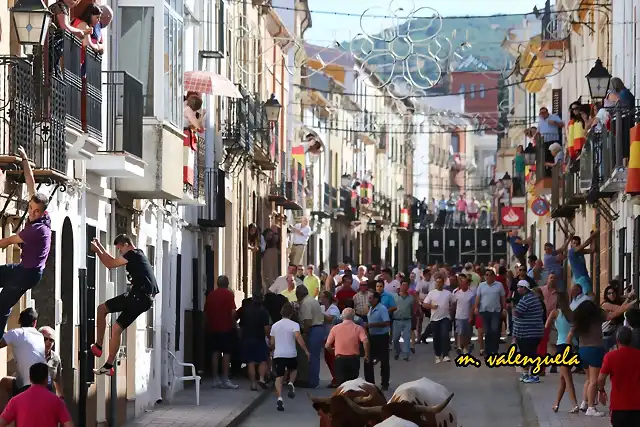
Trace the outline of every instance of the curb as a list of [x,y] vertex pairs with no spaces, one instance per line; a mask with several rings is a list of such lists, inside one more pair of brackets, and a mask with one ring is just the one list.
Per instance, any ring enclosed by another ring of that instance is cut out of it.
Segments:
[[520,398],[523,422],[523,427],[540,427],[538,416],[536,414],[532,399],[530,395],[526,390],[524,384],[517,379],[517,387]]
[[237,427],[259,406],[267,399],[267,397],[273,393],[273,388],[268,389],[263,391],[252,401],[248,405],[243,408],[237,409],[229,414],[228,416],[219,423],[218,423],[216,427]]

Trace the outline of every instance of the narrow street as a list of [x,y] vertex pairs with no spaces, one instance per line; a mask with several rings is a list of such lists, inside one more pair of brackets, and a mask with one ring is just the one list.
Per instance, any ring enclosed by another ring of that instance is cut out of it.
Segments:
[[[452,362],[435,365],[432,344],[418,345],[415,354],[409,362],[391,360],[391,384],[390,391],[384,394],[390,398],[394,389],[402,383],[425,377],[442,384],[455,394],[451,404],[455,406],[460,423],[458,427],[527,427],[536,425],[524,422],[525,416],[517,376],[511,368],[490,369],[486,367],[477,368],[471,367],[459,368]],[[285,399],[285,412],[276,412],[275,397],[268,397],[239,427],[278,427],[285,426],[308,427],[318,427],[319,420],[306,394],[308,392],[322,396],[331,395],[332,389],[320,388],[316,390],[298,390],[296,400]],[[323,366],[322,377],[325,385],[330,378],[326,366]]]

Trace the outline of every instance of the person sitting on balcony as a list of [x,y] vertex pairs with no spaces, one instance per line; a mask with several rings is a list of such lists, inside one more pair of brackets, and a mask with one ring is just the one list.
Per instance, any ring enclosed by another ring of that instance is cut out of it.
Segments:
[[111,328],[111,338],[109,344],[109,355],[104,365],[93,372],[97,375],[113,375],[113,365],[120,347],[122,332],[126,329],[142,314],[148,311],[153,305],[154,298],[159,292],[153,268],[143,251],[134,246],[131,238],[124,234],[116,236],[113,244],[118,250],[120,256],[114,257],[109,254],[97,239],[92,240],[91,249],[108,269],[113,269],[124,266],[131,277],[131,290],[108,300],[98,306],[96,319],[97,327],[96,342],[91,345],[90,349],[94,356],[100,358],[103,353],[102,346],[106,328],[106,316],[110,313],[120,313],[116,321]]
[[[97,38],[94,38],[93,31],[94,33],[94,28],[100,21],[102,13],[101,7],[94,3],[90,3],[86,8],[79,18],[74,19],[70,25],[83,31],[90,28],[91,32],[85,33],[82,39],[84,48],[89,47],[95,51],[102,53],[102,48]],[[81,57],[81,62],[84,63],[84,50]]]
[[558,143],[553,143],[549,148],[550,153],[553,157],[553,162],[547,162],[544,164],[548,167],[553,167],[557,165],[562,165],[564,162],[564,152],[561,145]]
[[58,75],[60,74],[59,63],[64,51],[64,34],[66,30],[75,36],[82,39],[88,34],[92,33],[93,29],[89,27],[82,29],[72,26],[70,22],[70,9],[76,6],[80,0],[59,0],[49,6],[49,10],[53,17],[51,21],[50,31],[51,35],[49,47],[50,51],[49,53],[51,60],[49,64],[49,71]]
[[36,286],[40,281],[49,255],[51,243],[51,219],[46,211],[49,201],[49,197],[36,191],[34,176],[27,156],[23,148],[19,146],[18,154],[22,159],[23,174],[30,199],[28,205],[28,219],[23,230],[16,234],[0,240],[0,249],[4,249],[11,245],[20,245],[22,250],[20,263],[0,266],[0,313],[0,339],[4,333],[5,327],[12,308],[28,290]]
[[184,129],[194,131],[201,133],[204,132],[204,118],[207,111],[202,108],[203,104],[203,101],[200,95],[196,92],[190,91],[184,97],[183,115],[184,123]]
[[93,32],[91,37],[98,45],[99,49],[95,50],[100,53],[104,53],[105,47],[103,40],[102,34],[102,30],[108,26],[112,22],[113,16],[113,12],[111,8],[107,5],[102,5],[100,6],[102,13],[100,19],[93,27]]

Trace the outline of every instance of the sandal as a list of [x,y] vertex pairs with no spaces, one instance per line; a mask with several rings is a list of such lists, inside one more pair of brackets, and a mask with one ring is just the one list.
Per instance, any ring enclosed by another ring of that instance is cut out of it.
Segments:
[[568,412],[571,414],[575,414],[579,413],[580,409],[577,405]]
[[552,408],[553,412],[557,413],[559,409],[559,406],[553,406]]

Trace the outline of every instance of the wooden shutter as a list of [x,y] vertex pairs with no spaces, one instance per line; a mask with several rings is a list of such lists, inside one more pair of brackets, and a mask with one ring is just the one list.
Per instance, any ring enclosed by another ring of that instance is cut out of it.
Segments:
[[562,90],[561,88],[559,89],[552,89],[552,113],[559,116],[560,118],[562,115]]

